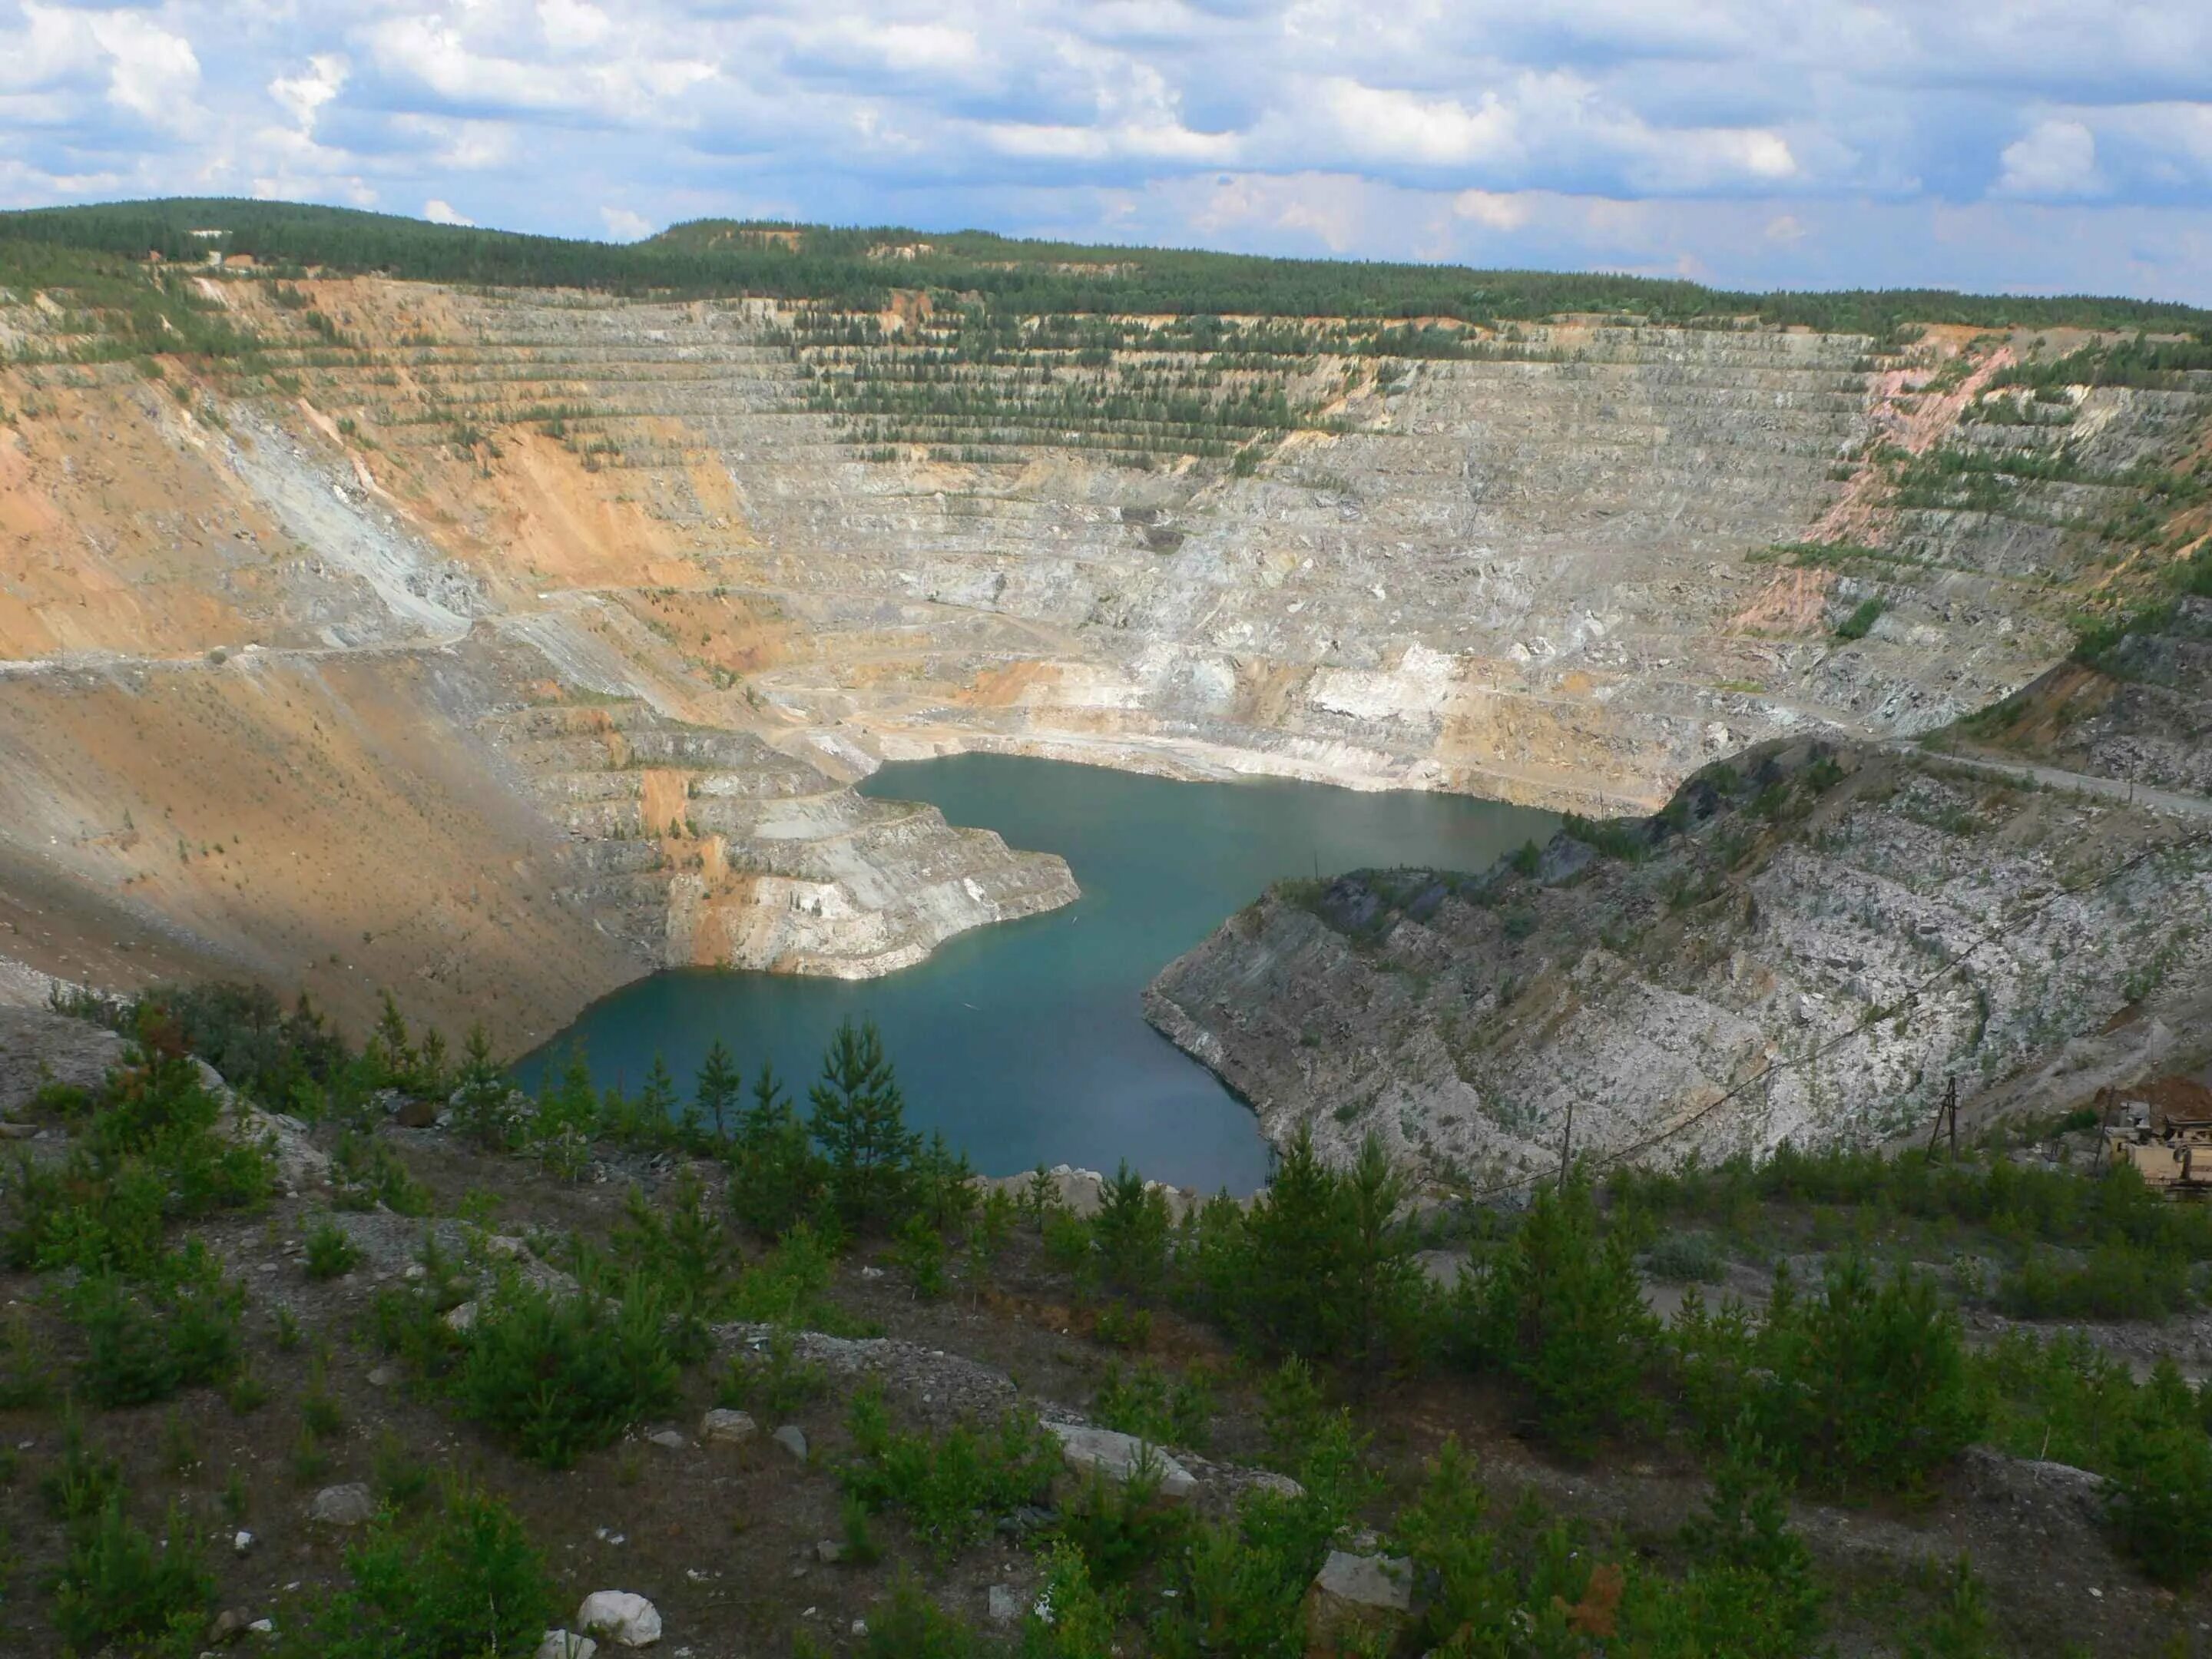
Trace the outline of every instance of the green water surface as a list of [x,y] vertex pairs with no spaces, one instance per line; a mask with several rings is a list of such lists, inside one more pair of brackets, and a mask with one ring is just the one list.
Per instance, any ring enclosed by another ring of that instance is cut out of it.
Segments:
[[1083,896],[1062,910],[972,931],[944,944],[927,963],[882,979],[856,982],[719,969],[670,970],[629,986],[592,1007],[541,1055],[584,1040],[597,1079],[635,1089],[657,1052],[685,1088],[711,1041],[720,1036],[750,1073],[769,1055],[802,1105],[828,1036],[844,1017],[876,1021],[898,1070],[913,1125],[939,1129],[987,1175],[1063,1163],[1111,1171],[1123,1158],[1151,1177],[1243,1195],[1265,1182],[1269,1158],[1250,1113],[1212,1076],[1144,1024],[1139,994],[1158,971],[1278,879],[1367,866],[1425,866],[1474,870],[1557,826],[1553,815],[1472,798],[1409,792],[1366,793],[1276,781],[1188,784],[1099,768],[1029,758],[974,755],[886,765],[861,787],[871,796],[932,802],[954,823],[994,829],[1013,848],[1058,853],[1068,861]]

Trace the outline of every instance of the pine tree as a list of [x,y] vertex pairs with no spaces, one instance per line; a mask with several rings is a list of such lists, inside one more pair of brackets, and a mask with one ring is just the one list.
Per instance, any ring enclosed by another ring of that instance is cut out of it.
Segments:
[[631,1106],[635,1138],[643,1144],[665,1146],[676,1134],[677,1088],[663,1057],[656,1051],[641,1092]]
[[728,1192],[732,1211],[746,1228],[764,1237],[780,1237],[808,1212],[821,1188],[821,1169],[805,1126],[801,1122],[771,1064],[764,1060],[752,1089],[752,1100],[739,1121]]
[[403,1085],[416,1067],[416,1057],[410,1044],[407,1025],[390,991],[381,992],[381,1012],[368,1042],[365,1056],[382,1086]]
[[846,1224],[854,1229],[895,1220],[905,1200],[920,1138],[904,1126],[902,1096],[872,1022],[855,1029],[849,1019],[842,1024],[825,1054],[822,1078],[809,1091],[812,1109],[808,1127],[824,1154],[828,1188]]
[[1340,1286],[1347,1256],[1347,1212],[1342,1178],[1324,1165],[1313,1148],[1310,1130],[1303,1125],[1284,1156],[1267,1188],[1253,1205],[1245,1231],[1245,1316],[1253,1335],[1269,1351],[1322,1358],[1336,1352],[1345,1323]]
[[455,1121],[464,1133],[488,1148],[505,1150],[513,1144],[517,1126],[508,1103],[509,1085],[500,1066],[493,1057],[489,1040],[480,1021],[472,1025],[466,1037],[455,1103]]
[[1478,1350],[1508,1370],[1527,1389],[1546,1437],[1569,1452],[1585,1453],[1601,1432],[1617,1426],[1637,1410],[1640,1385],[1657,1326],[1644,1307],[1632,1249],[1624,1231],[1601,1234],[1588,1177],[1579,1168],[1560,1190],[1540,1189],[1508,1249],[1477,1293]]
[[714,1142],[726,1145],[732,1123],[744,1086],[743,1076],[726,1047],[718,1038],[711,1046],[696,1079],[695,1101],[700,1117],[712,1124]]
[[1400,1222],[1397,1212],[1404,1197],[1404,1186],[1375,1134],[1365,1136],[1355,1166],[1343,1184],[1345,1258],[1340,1273],[1343,1314],[1342,1358],[1364,1370],[1375,1370],[1403,1341],[1419,1304],[1422,1285],[1412,1231]]

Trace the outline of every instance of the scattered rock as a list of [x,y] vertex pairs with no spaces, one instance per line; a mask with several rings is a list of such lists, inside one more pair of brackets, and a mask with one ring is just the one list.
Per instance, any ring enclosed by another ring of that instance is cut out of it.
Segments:
[[548,1630],[534,1656],[534,1659],[592,1659],[599,1645],[592,1638],[571,1632],[564,1629]]
[[392,1121],[398,1127],[413,1129],[428,1128],[434,1126],[438,1114],[438,1108],[430,1102],[416,1099],[403,1101],[392,1114]]
[[1377,1635],[1386,1640],[1412,1610],[1411,1563],[1402,1558],[1358,1554],[1332,1549],[1308,1592],[1304,1607],[1310,1656],[1374,1650]]
[[645,1647],[659,1640],[663,1631],[659,1614],[648,1599],[635,1593],[618,1590],[601,1590],[589,1595],[581,1604],[574,1622],[580,1630],[604,1636],[620,1646],[633,1648]]
[[808,1443],[803,1431],[797,1425],[787,1424],[780,1426],[773,1431],[771,1438],[803,1462],[808,1455]]
[[249,1531],[241,1529],[235,1534],[233,1541],[234,1553],[243,1555],[248,1552],[255,1542],[255,1534]]
[[844,1545],[836,1540],[824,1540],[817,1542],[813,1550],[817,1561],[824,1565],[836,1565],[843,1560],[846,1552]]
[[472,1299],[459,1304],[444,1316],[444,1322],[452,1330],[459,1334],[465,1334],[473,1329],[478,1313],[478,1304]]
[[273,1620],[264,1617],[252,1621],[246,1627],[248,1632],[264,1635],[273,1633],[275,1630]]
[[226,1644],[237,1642],[245,1633],[248,1622],[245,1615],[235,1609],[226,1608],[217,1614],[208,1626],[207,1639],[214,1643]]
[[1043,1425],[1060,1441],[1066,1467],[1079,1476],[1096,1472],[1116,1484],[1125,1483],[1146,1460],[1157,1467],[1159,1476],[1158,1494],[1169,1502],[1182,1503],[1195,1495],[1199,1483],[1188,1469],[1163,1450],[1133,1436],[1096,1427],[1048,1422]]
[[317,1522],[338,1527],[351,1527],[365,1523],[375,1516],[378,1505],[368,1485],[356,1482],[331,1486],[318,1492],[311,1504],[310,1518]]
[[690,1443],[681,1431],[673,1428],[668,1428],[655,1431],[647,1437],[652,1443],[671,1450],[681,1450],[686,1448]]
[[1023,1615],[1022,1599],[1011,1585],[995,1583],[989,1587],[988,1594],[988,1611],[989,1619],[994,1623],[1004,1624],[1013,1622]]
[[523,1239],[510,1236],[494,1235],[486,1237],[483,1243],[483,1252],[489,1257],[519,1261],[530,1254],[527,1244]]
[[698,1434],[701,1442],[709,1446],[744,1444],[759,1433],[756,1421],[744,1411],[716,1407],[707,1412],[701,1420]]
[[367,1381],[373,1386],[379,1388],[387,1388],[396,1385],[401,1379],[402,1374],[398,1368],[387,1364],[381,1364],[371,1369],[367,1376]]

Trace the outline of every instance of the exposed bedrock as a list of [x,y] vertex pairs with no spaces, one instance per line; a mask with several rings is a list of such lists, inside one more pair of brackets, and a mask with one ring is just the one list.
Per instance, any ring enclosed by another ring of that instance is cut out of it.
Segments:
[[[819,383],[787,314],[760,301],[659,304],[359,279],[302,285],[342,338],[311,337],[261,283],[204,284],[269,343],[253,372],[177,362],[156,382],[122,362],[1,371],[0,650],[0,990],[33,995],[46,972],[118,986],[172,972],[241,971],[307,986],[357,1018],[384,985],[432,1018],[482,1011],[507,1042],[547,1033],[588,999],[655,965],[713,962],[845,975],[891,971],[960,929],[1066,902],[1065,866],[847,787],[884,758],[997,749],[1198,776],[1262,772],[1354,785],[1458,789],[1591,812],[1652,807],[1696,767],[1752,741],[1805,730],[1918,732],[2020,687],[2063,655],[2071,583],[2094,563],[2075,526],[2119,501],[2112,475],[2189,431],[2202,392],[2078,389],[2066,426],[2016,422],[1988,441],[2089,445],[2094,469],[2017,468],[2016,512],[1885,506],[1864,489],[1869,441],[1923,447],[1964,434],[1962,394],[1919,392],[1953,345],[1883,359],[1857,336],[1565,323],[1527,326],[1480,362],[1316,357],[1280,371],[1285,392],[1321,416],[1243,459],[1152,457],[1136,466],[1049,430],[971,454],[918,443],[870,446],[813,400]],[[1874,565],[1801,564],[1786,545],[1816,532],[1901,549]],[[1196,361],[1135,351],[1131,370],[1199,373]],[[1856,639],[1835,630],[1871,594],[1887,608]],[[61,325],[0,298],[25,340]]]
[[1305,1127],[1332,1157],[1348,1158],[1368,1133],[1430,1174],[1479,1187],[1556,1169],[1564,1149],[1665,1163],[1796,1144],[1867,1143],[1917,1130],[1955,1081],[1967,1102],[2002,1097],[2008,1110],[2069,1107],[2104,1083],[2177,1058],[2202,1065],[2212,978],[2212,822],[2029,787],[1911,756],[1797,743],[1767,746],[1687,784],[1662,817],[1596,831],[1601,848],[1561,835],[1534,864],[1480,872],[1385,872],[1279,887],[1164,972],[1147,994],[1153,1024],[1249,1099],[1278,1144]]

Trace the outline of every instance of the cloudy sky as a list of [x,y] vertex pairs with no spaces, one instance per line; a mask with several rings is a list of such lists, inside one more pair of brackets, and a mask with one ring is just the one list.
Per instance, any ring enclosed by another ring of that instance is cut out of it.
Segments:
[[1735,286],[1918,285],[2129,293],[2212,303],[2212,0],[182,0],[147,7],[0,1],[0,205],[181,193],[278,196],[573,235],[629,240],[683,218],[721,215],[952,228],[1249,250],[1675,273]]

